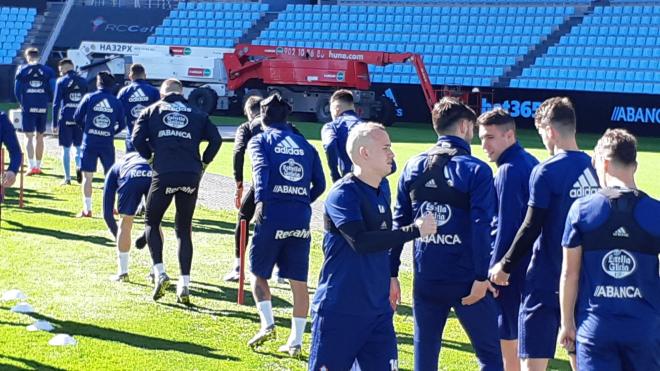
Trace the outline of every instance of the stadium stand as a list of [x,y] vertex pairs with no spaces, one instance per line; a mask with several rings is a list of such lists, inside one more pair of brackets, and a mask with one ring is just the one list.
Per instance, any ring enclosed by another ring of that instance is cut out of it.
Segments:
[[0,7],[0,64],[12,64],[15,56],[17,55],[26,36],[31,28],[37,13],[35,8]]
[[161,26],[157,27],[154,34],[148,38],[148,44],[166,45],[171,44],[193,46],[224,47],[233,47],[241,36],[268,10],[268,4],[243,2],[239,3],[221,2],[189,2],[185,3],[179,3],[176,10],[172,10]]
[[[505,68],[509,66],[574,13],[574,8],[569,6],[485,6],[481,7],[427,6],[401,6],[394,8],[389,6],[341,5],[316,5],[290,4],[269,26],[254,43],[264,45],[334,48],[377,51],[402,52],[407,51],[422,54],[433,84],[454,84],[474,86],[490,86],[495,78],[502,75]],[[386,83],[418,84],[418,79],[411,65],[392,65],[384,67],[371,67],[372,81]]]
[[510,87],[546,89],[660,94],[660,5],[632,6],[613,5],[604,7],[600,6],[596,7],[593,13],[585,17],[582,23],[572,28],[570,33],[562,37],[556,45],[549,48],[547,53],[536,60],[534,64],[522,71],[522,76],[511,81]]

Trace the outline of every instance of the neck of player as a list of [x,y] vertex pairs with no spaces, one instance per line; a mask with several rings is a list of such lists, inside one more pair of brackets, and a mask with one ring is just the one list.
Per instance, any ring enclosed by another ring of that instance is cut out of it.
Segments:
[[561,137],[556,139],[555,146],[555,153],[570,151],[579,151],[579,148],[576,141],[575,137],[570,138],[561,138]]
[[618,188],[637,189],[634,178],[634,172],[626,171],[622,169],[618,171],[609,171],[605,174],[605,178],[603,181],[603,186],[613,188]]
[[354,165],[354,169],[353,174],[359,179],[363,182],[374,188],[378,188],[383,178],[382,176],[368,169],[360,167],[361,166]]

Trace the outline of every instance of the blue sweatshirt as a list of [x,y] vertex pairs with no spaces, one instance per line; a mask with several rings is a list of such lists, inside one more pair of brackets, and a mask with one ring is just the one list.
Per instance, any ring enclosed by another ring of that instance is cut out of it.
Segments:
[[[399,180],[397,200],[393,215],[395,229],[411,224],[416,219],[429,212],[435,215],[438,226],[438,233],[423,239],[414,240],[415,277],[450,283],[461,283],[487,279],[487,274],[491,250],[490,224],[495,214],[496,198],[491,169],[486,163],[470,155],[470,145],[462,139],[454,136],[441,136],[438,140],[437,146],[450,146],[465,151],[469,155],[455,155],[445,166],[444,175],[449,185],[469,198],[469,209],[465,210],[433,202],[413,202],[410,195],[412,183],[425,171],[429,158],[428,153],[423,153],[410,159],[406,164]],[[390,251],[390,263],[392,277],[397,277],[403,245]],[[436,188],[438,184],[428,184],[424,187]]]
[[117,97],[122,104],[126,115],[126,120],[129,137],[131,136],[134,124],[143,109],[158,101],[160,97],[159,91],[145,80],[139,79],[134,81],[130,84],[122,88],[118,93]]
[[84,96],[74,114],[74,119],[79,126],[83,128],[83,138],[82,147],[84,148],[88,146],[114,148],[114,136],[126,126],[125,121],[125,115],[121,104],[109,89],[100,89],[95,92],[91,93]]
[[0,112],[0,151],[3,144],[8,149],[10,160],[7,170],[16,173],[19,171],[22,157],[21,150],[14,128],[5,113]]
[[326,153],[327,161],[333,182],[337,180],[352,171],[352,163],[346,151],[346,145],[349,132],[354,126],[363,122],[358,116],[356,112],[350,110],[344,112],[331,122],[327,123],[322,127],[321,136],[323,146]]
[[75,71],[71,70],[57,80],[55,87],[53,106],[53,127],[55,127],[61,122],[74,122],[73,116],[79,104],[83,97],[87,92],[87,83],[85,79],[78,75]]
[[274,200],[287,201],[297,201],[310,204],[320,196],[325,189],[325,180],[319,156],[314,147],[303,137],[294,133],[290,125],[286,123],[276,123],[269,126],[261,133],[252,138],[247,146],[251,156],[255,194],[255,202],[266,202]]
[[55,84],[55,73],[50,67],[39,64],[25,64],[17,68],[15,78],[14,93],[17,100],[21,106],[24,112],[35,113],[46,113],[48,105],[53,99],[53,92]]

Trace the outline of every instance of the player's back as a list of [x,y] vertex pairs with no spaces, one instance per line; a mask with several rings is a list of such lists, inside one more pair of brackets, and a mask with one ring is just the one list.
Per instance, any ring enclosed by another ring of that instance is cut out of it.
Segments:
[[122,102],[128,120],[130,121],[126,123],[132,127],[132,124],[138,117],[143,110],[160,99],[158,90],[144,80],[136,80],[121,89],[116,97]]

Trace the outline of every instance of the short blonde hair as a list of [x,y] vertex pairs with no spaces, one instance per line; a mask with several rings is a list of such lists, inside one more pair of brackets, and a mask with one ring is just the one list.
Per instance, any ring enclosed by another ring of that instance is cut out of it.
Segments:
[[177,79],[172,78],[165,80],[161,85],[160,90],[160,94],[165,95],[172,93],[174,93],[181,94],[183,90],[183,86],[182,83]]
[[357,125],[352,128],[348,136],[346,146],[346,151],[351,161],[355,162],[354,158],[359,148],[367,144],[371,140],[371,136],[373,132],[380,131],[386,132],[385,128],[382,124],[374,122],[365,122]]

